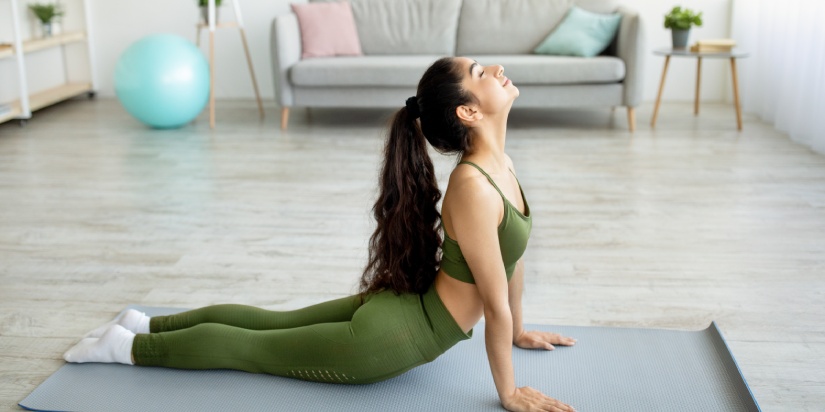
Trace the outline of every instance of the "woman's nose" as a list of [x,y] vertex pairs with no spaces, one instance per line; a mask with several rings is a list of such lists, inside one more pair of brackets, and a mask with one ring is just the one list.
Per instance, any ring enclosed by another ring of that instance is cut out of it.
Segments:
[[504,69],[502,65],[497,65],[495,66],[496,70],[497,76],[499,76],[503,75]]

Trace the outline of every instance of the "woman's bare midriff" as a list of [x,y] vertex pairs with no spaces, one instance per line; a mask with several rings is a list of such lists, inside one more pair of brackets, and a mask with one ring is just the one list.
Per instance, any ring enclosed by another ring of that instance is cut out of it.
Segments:
[[483,303],[477,288],[475,284],[466,283],[453,278],[446,274],[443,270],[440,269],[435,279],[435,287],[438,294],[445,306],[457,323],[465,333],[474,327],[479,321],[483,314]]

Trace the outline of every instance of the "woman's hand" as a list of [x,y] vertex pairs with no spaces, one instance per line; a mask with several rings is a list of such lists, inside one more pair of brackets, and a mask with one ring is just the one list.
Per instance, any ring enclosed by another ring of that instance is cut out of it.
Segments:
[[553,350],[556,348],[552,345],[572,346],[576,343],[576,339],[565,337],[555,333],[536,331],[525,331],[514,339],[514,344],[520,348],[529,349],[540,349]]
[[516,388],[511,395],[506,398],[502,398],[501,402],[503,407],[510,411],[545,411],[560,412],[575,411],[575,409],[569,405],[565,404],[542,393],[530,387]]

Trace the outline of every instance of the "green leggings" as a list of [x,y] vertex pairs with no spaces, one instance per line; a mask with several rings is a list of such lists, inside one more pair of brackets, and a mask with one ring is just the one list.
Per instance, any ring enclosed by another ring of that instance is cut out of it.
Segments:
[[406,294],[397,295],[388,291],[366,296],[364,301],[357,295],[330,301],[292,311],[279,312],[239,305],[216,305],[168,316],[151,317],[150,334],[136,334],[132,352],[136,365],[157,366],[185,369],[230,369],[289,377],[311,381],[357,384],[371,383],[395,377],[412,368],[431,361],[461,340],[467,339],[472,335],[463,332],[446,309],[432,287],[424,295]]

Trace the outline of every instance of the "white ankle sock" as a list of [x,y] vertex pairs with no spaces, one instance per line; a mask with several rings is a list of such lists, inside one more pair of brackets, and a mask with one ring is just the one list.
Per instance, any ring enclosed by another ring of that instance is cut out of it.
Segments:
[[65,353],[64,358],[67,362],[78,363],[94,362],[107,363],[118,363],[132,365],[131,354],[135,333],[134,333],[119,325],[113,325],[106,330],[100,338],[85,338]]
[[128,309],[122,313],[113,320],[102,326],[88,333],[85,337],[88,338],[97,338],[102,336],[104,332],[108,330],[113,325],[119,324],[128,330],[135,333],[150,333],[149,329],[150,317],[134,309]]

